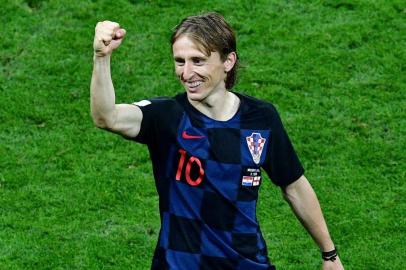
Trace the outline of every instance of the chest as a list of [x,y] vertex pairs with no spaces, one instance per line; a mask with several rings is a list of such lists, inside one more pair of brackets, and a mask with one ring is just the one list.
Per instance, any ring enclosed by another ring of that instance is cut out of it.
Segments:
[[241,129],[238,122],[228,123],[215,123],[203,126],[197,126],[192,124],[189,117],[184,116],[181,120],[176,133],[176,142],[173,151],[173,160],[171,172],[169,178],[177,180],[180,183],[185,183],[190,186],[207,189],[212,189],[222,193],[226,197],[237,198],[239,190],[246,189],[249,193],[251,188],[255,190],[259,187],[261,180],[261,173],[260,168],[266,159],[266,154],[271,136],[271,131],[262,129]]
[[241,128],[239,121],[227,122],[221,122],[205,123],[205,125],[193,125],[190,118],[185,114],[181,120],[177,129],[176,139],[176,143],[180,149],[182,149],[190,155],[203,160],[208,160],[224,164],[238,164],[244,166],[259,167],[265,162],[267,150],[271,139],[271,129],[247,129]]

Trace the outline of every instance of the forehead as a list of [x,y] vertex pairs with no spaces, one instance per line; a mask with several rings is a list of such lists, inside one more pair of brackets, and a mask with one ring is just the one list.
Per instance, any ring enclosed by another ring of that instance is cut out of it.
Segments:
[[186,35],[181,35],[180,37],[176,39],[172,46],[173,56],[176,57],[185,57],[190,55],[202,57],[210,57],[205,51],[203,45]]

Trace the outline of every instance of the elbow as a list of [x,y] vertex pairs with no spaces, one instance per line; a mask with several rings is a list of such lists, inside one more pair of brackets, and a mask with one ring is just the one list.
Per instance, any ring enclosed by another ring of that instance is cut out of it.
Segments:
[[282,190],[282,194],[283,198],[286,202],[291,203],[292,199],[292,197],[291,193],[288,192],[286,188],[283,188]]
[[93,116],[93,123],[97,128],[106,129],[107,129],[108,126],[104,120],[99,118],[94,118]]
[[[300,181],[295,181],[287,186],[283,187],[282,189],[282,193],[284,200],[288,202],[288,203],[292,203],[292,201],[296,200],[299,194],[298,193],[298,189]],[[300,178],[298,179],[300,180]]]
[[96,110],[93,108],[91,108],[91,115],[93,122],[94,125],[99,128],[104,129],[110,129],[114,124],[114,113],[103,113],[99,111],[101,110]]
[[92,115],[93,124],[98,128],[103,129],[110,129],[112,125],[112,121],[110,121],[104,117],[98,116],[96,115]]

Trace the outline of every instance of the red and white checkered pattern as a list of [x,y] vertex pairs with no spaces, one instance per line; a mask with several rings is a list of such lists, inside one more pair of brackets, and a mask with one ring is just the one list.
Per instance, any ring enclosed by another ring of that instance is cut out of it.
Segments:
[[[247,137],[247,140],[248,146],[251,152],[255,151],[254,150],[254,139],[251,137]],[[266,141],[266,139],[262,138],[258,140],[258,152],[262,152],[264,145]]]
[[[266,141],[266,139],[262,137],[260,133],[252,133],[251,136],[246,137],[247,144],[254,161],[257,164],[259,164],[261,155]],[[258,144],[258,146],[256,150],[255,147],[254,134],[259,135]]]

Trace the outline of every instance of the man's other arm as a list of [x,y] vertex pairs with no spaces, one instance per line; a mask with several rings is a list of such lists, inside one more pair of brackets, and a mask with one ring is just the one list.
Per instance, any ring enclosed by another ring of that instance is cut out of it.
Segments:
[[[313,189],[305,176],[301,176],[298,180],[289,185],[283,189],[284,198],[288,201],[292,209],[297,217],[315,241],[318,245],[321,251],[326,252],[335,249],[334,244],[330,237],[326,223],[324,219],[318,199]],[[338,255],[335,261],[323,261],[323,270],[339,270],[344,269]]]

